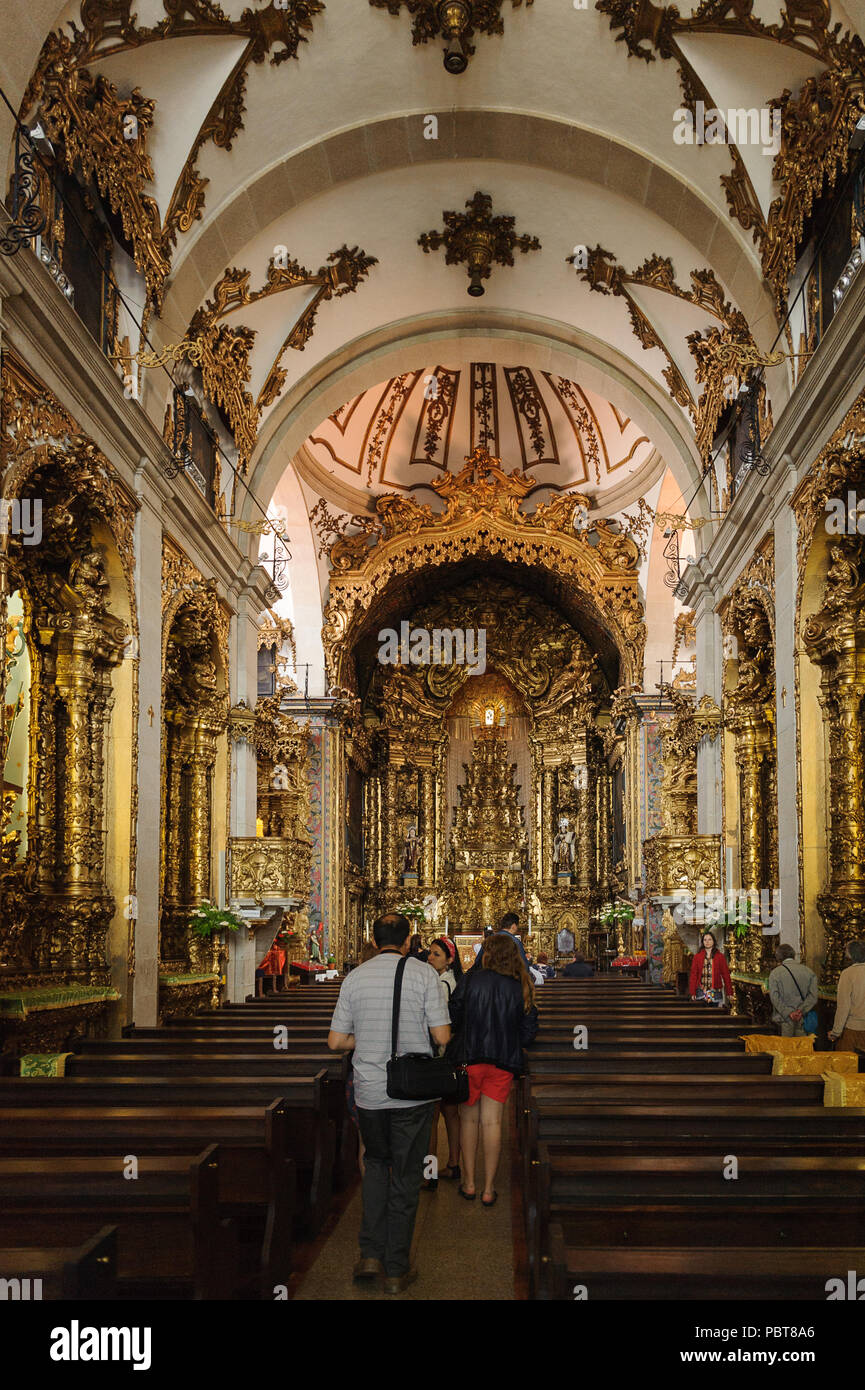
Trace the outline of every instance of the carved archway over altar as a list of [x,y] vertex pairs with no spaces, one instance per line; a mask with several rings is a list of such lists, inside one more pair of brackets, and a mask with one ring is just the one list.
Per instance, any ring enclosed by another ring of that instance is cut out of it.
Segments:
[[[623,845],[614,846],[613,825],[624,817],[629,837],[637,838],[626,806],[613,816],[614,771],[629,755],[629,743],[612,728],[617,699],[641,677],[645,635],[636,543],[605,522],[588,526],[586,500],[573,491],[529,512],[522,504],[534,483],[478,448],[458,475],[446,475],[432,485],[445,505],[441,512],[391,494],[377,498],[375,519],[357,517],[334,535],[324,641],[330,681],[345,697],[344,725],[352,747],[365,747],[366,917],[407,900],[427,902],[429,930],[484,927],[508,907],[521,910],[535,947],[552,954],[563,914],[582,931],[612,888]],[[382,632],[461,634],[465,651],[442,659],[382,658]]]

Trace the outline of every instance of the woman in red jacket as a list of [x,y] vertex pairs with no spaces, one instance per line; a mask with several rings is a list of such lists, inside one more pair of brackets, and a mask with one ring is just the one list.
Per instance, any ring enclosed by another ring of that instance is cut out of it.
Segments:
[[719,1005],[723,1004],[725,991],[728,995],[732,995],[732,984],[727,962],[722,952],[718,951],[715,936],[710,930],[702,935],[702,949],[696,954],[691,967],[689,990],[692,999],[705,1001]]

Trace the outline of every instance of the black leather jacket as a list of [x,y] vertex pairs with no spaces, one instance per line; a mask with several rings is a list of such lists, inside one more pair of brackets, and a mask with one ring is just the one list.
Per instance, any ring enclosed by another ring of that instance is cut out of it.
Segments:
[[529,1013],[525,1013],[521,986],[516,979],[504,976],[492,970],[468,971],[459,981],[450,1001],[450,1013],[455,1032],[454,1039],[447,1052],[452,1061],[470,1064],[487,1063],[519,1075],[523,1069],[523,1047],[534,1040],[538,1027],[538,1012],[534,1005]]

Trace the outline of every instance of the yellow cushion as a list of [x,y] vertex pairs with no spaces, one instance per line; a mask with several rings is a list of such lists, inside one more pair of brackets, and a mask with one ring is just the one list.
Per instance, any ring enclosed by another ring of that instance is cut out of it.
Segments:
[[824,1085],[824,1106],[837,1107],[865,1107],[865,1075],[856,1077],[827,1072],[823,1074]]
[[774,1053],[772,1075],[821,1075],[825,1073],[857,1074],[858,1070],[858,1054],[851,1052],[816,1052],[809,1056],[805,1055]]
[[747,1053],[777,1053],[809,1055],[813,1053],[813,1034],[787,1038],[770,1035],[750,1034],[743,1037]]

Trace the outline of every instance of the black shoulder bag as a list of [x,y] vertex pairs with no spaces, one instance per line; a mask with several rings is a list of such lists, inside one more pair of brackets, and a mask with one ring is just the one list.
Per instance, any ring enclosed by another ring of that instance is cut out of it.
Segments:
[[392,1017],[392,1053],[387,1065],[387,1094],[392,1099],[416,1101],[420,1103],[441,1099],[454,1103],[460,1103],[468,1100],[468,1078],[466,1068],[455,1064],[442,1057],[419,1054],[397,1055],[398,1032],[403,975],[409,957],[403,956],[398,963],[395,976]]

